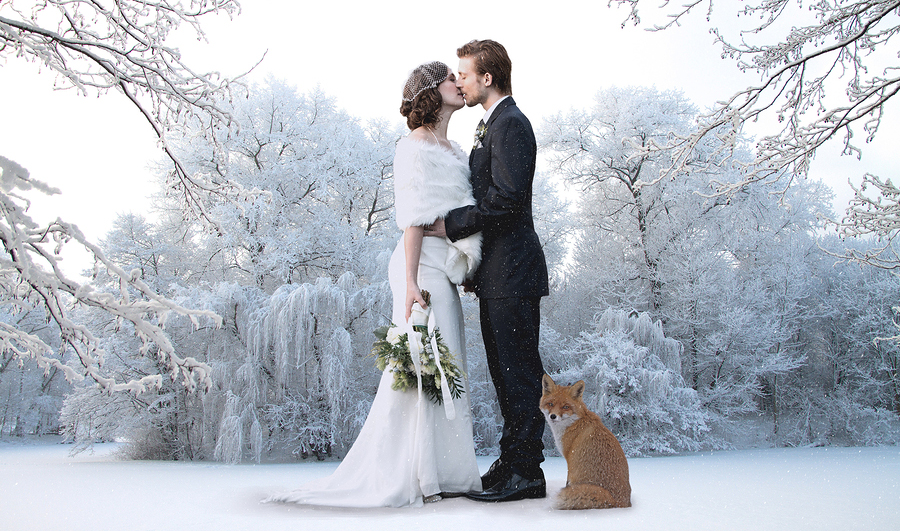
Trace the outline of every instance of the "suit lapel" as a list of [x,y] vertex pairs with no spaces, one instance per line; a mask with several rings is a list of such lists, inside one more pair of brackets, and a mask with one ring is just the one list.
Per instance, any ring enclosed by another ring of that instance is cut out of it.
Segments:
[[504,110],[509,107],[515,105],[513,98],[509,97],[499,103],[492,113],[488,120],[486,125],[487,131],[482,142],[484,147],[471,150],[469,158],[469,165],[471,172],[471,178],[476,201],[480,201],[486,194],[491,181],[490,159],[491,155],[490,148],[490,139],[492,132],[491,125]]
[[[482,140],[482,144],[486,146],[488,142],[488,138],[490,135],[490,127],[497,118],[506,108],[515,104],[515,103],[511,95],[499,103],[492,113],[486,124],[486,132],[485,136]],[[481,150],[472,149],[470,152],[469,161],[470,169],[474,170],[474,160],[476,152]]]

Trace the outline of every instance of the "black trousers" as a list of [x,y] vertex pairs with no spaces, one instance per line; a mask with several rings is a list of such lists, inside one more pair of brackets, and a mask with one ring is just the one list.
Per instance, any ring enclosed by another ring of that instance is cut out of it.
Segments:
[[480,299],[480,319],[488,366],[497,394],[504,423],[500,444],[501,454],[500,459],[520,475],[529,479],[543,478],[539,464],[544,460],[542,438],[545,421],[539,408],[544,370],[538,349],[540,321],[540,297],[535,297]]

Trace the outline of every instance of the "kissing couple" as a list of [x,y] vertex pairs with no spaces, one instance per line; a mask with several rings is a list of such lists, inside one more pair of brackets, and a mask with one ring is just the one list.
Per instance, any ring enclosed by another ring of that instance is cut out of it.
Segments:
[[[302,485],[299,489],[270,497],[267,501],[346,507],[388,507],[417,506],[446,497],[465,496],[475,501],[494,502],[546,497],[546,484],[541,468],[544,419],[539,407],[544,372],[538,349],[541,297],[549,294],[547,266],[532,219],[532,190],[537,148],[532,126],[511,97],[511,61],[503,45],[491,40],[471,41],[458,49],[458,73],[437,60],[414,68],[404,87],[400,110],[411,132],[397,143],[394,161],[395,208],[397,225],[404,231],[390,260],[389,276],[393,299],[392,322],[407,324],[415,310],[429,309],[440,335],[461,370],[461,388],[467,390],[465,332],[458,285],[479,298],[481,328],[488,365],[504,422],[499,457],[482,476],[476,463],[469,395],[463,392],[440,403],[422,398],[422,392],[395,389],[393,371],[385,369],[366,421],[353,446],[332,475]],[[456,110],[480,105],[485,110],[468,157],[458,144],[447,139],[449,119]]]

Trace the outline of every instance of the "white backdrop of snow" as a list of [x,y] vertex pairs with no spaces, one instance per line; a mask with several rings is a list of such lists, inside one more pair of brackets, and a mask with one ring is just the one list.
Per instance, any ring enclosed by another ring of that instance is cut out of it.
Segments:
[[[496,530],[528,530],[559,526],[567,528],[615,530],[855,530],[878,531],[895,529],[900,519],[900,448],[806,448],[750,450],[695,454],[672,457],[630,459],[633,508],[567,512],[551,510],[551,498],[487,505],[465,499],[448,499],[416,509],[340,509],[259,503],[271,493],[291,488],[335,469],[336,462],[223,465],[218,463],[122,461],[115,457],[116,444],[96,445],[94,453],[69,457],[71,445],[0,443],[0,528],[11,531],[198,530],[234,531],[264,529],[268,531],[314,529],[360,530],[437,529],[465,530],[485,527],[486,522]],[[550,458],[543,464],[551,497],[565,484],[566,466],[562,458]],[[478,460],[483,471],[493,460],[484,456]]]

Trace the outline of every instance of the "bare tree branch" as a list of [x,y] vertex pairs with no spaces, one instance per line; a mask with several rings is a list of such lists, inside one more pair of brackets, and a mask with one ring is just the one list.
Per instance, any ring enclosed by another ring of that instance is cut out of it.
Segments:
[[[169,189],[179,197],[182,211],[203,221],[207,227],[222,231],[207,209],[213,200],[239,204],[258,195],[219,175],[188,172],[168,143],[167,133],[189,121],[200,126],[199,130],[213,143],[231,132],[232,118],[220,103],[229,100],[234,79],[225,79],[217,73],[196,73],[182,59],[179,51],[165,43],[172,32],[186,23],[200,39],[205,38],[198,19],[210,13],[237,14],[240,6],[236,0],[0,0],[0,60],[14,59],[36,62],[56,73],[66,86],[84,94],[106,94],[110,89],[123,93],[153,128],[161,147],[174,164],[168,180]],[[29,203],[19,192],[31,189],[50,194],[59,192],[29,176],[27,169],[0,155],[0,303],[14,312],[42,308],[48,320],[59,326],[62,340],[59,355],[50,355],[51,348],[39,338],[7,323],[0,324],[0,351],[11,351],[18,359],[31,358],[47,370],[60,370],[72,381],[91,378],[107,391],[129,390],[139,392],[162,383],[163,374],[146,374],[127,381],[118,381],[103,369],[105,353],[89,328],[71,320],[71,304],[104,309],[119,325],[129,323],[143,343],[139,355],[159,357],[158,365],[190,389],[207,389],[211,384],[210,367],[194,358],[178,355],[163,330],[168,314],[187,316],[196,327],[205,318],[219,326],[222,319],[210,312],[187,308],[161,296],[141,280],[140,270],[126,271],[107,259],[99,247],[88,242],[75,225],[59,220],[41,227],[26,214]],[[59,267],[60,248],[72,241],[94,256],[95,272],[105,269],[119,284],[118,294],[99,291],[68,278]],[[75,360],[66,361],[65,352],[74,352]]]
[[190,120],[201,120],[205,134],[212,140],[232,127],[232,118],[216,102],[230,97],[230,85],[242,76],[232,79],[223,78],[218,72],[197,73],[182,60],[179,50],[165,44],[168,35],[183,24],[189,25],[200,39],[206,39],[197,18],[212,12],[235,16],[241,8],[236,0],[189,0],[185,8],[184,2],[135,0],[49,0],[42,2],[8,0],[0,4],[0,58],[15,58],[38,62],[55,72],[71,87],[83,94],[116,90],[124,94],[152,126],[161,147],[173,164],[168,180],[170,192],[180,195],[183,209],[218,230],[215,220],[206,211],[205,198],[212,195],[237,201],[260,192],[245,190],[232,181],[207,175],[189,174],[168,144],[166,132],[177,124]]
[[[839,0],[825,3],[812,0],[750,0],[732,14],[757,21],[740,32],[736,42],[726,36],[726,31],[712,23],[713,0],[708,0],[706,18],[724,57],[733,59],[742,72],[756,71],[761,77],[761,83],[741,90],[701,115],[689,135],[676,136],[665,144],[648,144],[638,156],[660,150],[672,151],[672,164],[660,170],[660,175],[674,176],[691,169],[697,149],[704,138],[714,138],[722,145],[712,159],[718,161],[731,156],[740,143],[746,124],[756,122],[779,124],[776,131],[758,138],[754,160],[747,162],[734,161],[742,170],[745,179],[738,182],[713,182],[712,195],[731,196],[752,182],[780,183],[782,194],[796,177],[806,176],[817,149],[827,142],[840,138],[843,155],[861,157],[857,136],[869,142],[876,136],[884,118],[885,105],[900,92],[900,65],[896,53],[896,38],[900,30],[900,0]],[[897,190],[891,182],[867,173],[859,187],[853,187],[856,196],[842,221],[829,221],[843,237],[874,236],[880,243],[866,254],[848,248],[846,258],[884,268],[900,268],[900,259],[892,246],[900,228],[897,222]],[[667,0],[661,7],[669,22],[648,28],[656,32],[681,23],[704,2],[696,0],[674,8]],[[624,23],[641,24],[638,8],[641,0],[611,0],[610,5],[625,5],[629,10]],[[780,31],[777,22],[791,22],[791,29]],[[866,188],[879,192],[877,196],[867,195]]]
[[[810,2],[808,6],[817,23],[792,28],[775,44],[755,45],[747,43],[748,36],[758,36],[787,14],[787,8],[796,4],[790,0],[758,0],[741,8],[737,14],[763,20],[760,24],[741,32],[741,42],[736,44],[729,41],[718,26],[710,29],[722,49],[723,57],[733,58],[742,71],[756,70],[762,77],[762,83],[747,88],[716,104],[711,111],[701,115],[694,131],[667,144],[652,146],[647,150],[674,150],[673,163],[663,173],[677,173],[684,170],[701,139],[713,135],[723,143],[722,152],[733,151],[748,121],[770,120],[784,125],[778,132],[764,136],[757,142],[757,158],[744,166],[746,183],[717,183],[716,193],[730,195],[749,182],[772,180],[784,170],[805,176],[817,147],[843,133],[844,154],[859,155],[861,150],[853,143],[855,125],[860,124],[868,141],[874,137],[881,122],[884,104],[900,91],[900,68],[896,64],[878,65],[874,55],[900,32],[900,0],[848,0],[836,2]],[[661,30],[678,23],[700,4],[699,0],[684,5],[667,15],[671,22],[648,29]],[[611,0],[615,3],[631,8],[625,22],[641,23],[638,11],[639,0]],[[846,86],[842,97],[838,97],[840,82]],[[712,0],[708,1],[707,20],[712,10]],[[667,10],[667,1],[660,9]]]

